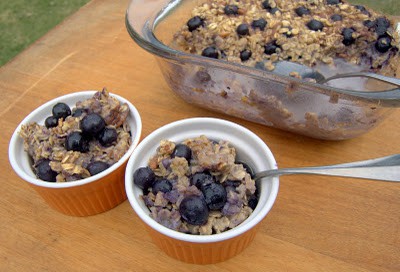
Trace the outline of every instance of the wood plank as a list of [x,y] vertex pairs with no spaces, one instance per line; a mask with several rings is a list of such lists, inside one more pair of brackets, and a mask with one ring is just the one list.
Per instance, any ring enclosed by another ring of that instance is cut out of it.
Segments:
[[163,79],[154,57],[135,45],[125,30],[124,13],[129,1],[93,0],[9,63],[0,68],[0,88],[3,94],[0,103],[1,151],[0,162],[2,174],[0,205],[0,271],[110,271],[168,271],[172,267],[177,271],[231,271],[238,270],[261,271],[374,271],[391,272],[400,271],[400,184],[339,178],[310,176],[282,176],[278,199],[271,212],[263,222],[253,244],[237,257],[222,263],[203,266],[186,264],[170,258],[155,247],[139,219],[126,201],[114,209],[105,213],[84,218],[64,216],[49,208],[39,196],[13,172],[8,162],[8,142],[17,124],[30,112],[44,102],[57,96],[77,91],[104,87],[131,100],[143,116],[143,137],[164,124],[187,117],[204,116],[219,117],[236,122],[254,131],[270,146],[280,167],[304,166],[339,163],[382,156],[400,152],[398,141],[400,134],[398,123],[400,116],[398,109],[375,130],[355,139],[337,142],[329,142],[312,139],[199,108],[185,102],[170,90]]

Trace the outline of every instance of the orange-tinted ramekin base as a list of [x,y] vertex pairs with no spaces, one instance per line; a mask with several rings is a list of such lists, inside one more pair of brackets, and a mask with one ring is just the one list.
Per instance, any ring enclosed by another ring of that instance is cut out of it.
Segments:
[[83,185],[64,188],[51,188],[39,186],[29,183],[47,203],[51,207],[64,214],[74,216],[89,216],[107,211],[113,208],[127,199],[125,189],[124,176],[125,174],[126,162],[117,169],[106,176],[100,179]]
[[258,230],[258,225],[244,233],[233,238],[217,242],[207,243],[195,243],[174,239],[158,232],[149,226],[145,224],[150,235],[154,243],[169,256],[184,262],[195,264],[209,264],[221,262],[229,259],[237,255],[250,245],[254,238]]

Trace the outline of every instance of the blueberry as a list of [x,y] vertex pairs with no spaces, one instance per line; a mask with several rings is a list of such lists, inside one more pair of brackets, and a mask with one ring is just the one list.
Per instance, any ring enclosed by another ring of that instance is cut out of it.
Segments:
[[80,117],[84,112],[85,114],[85,110],[81,108],[77,108],[73,111],[72,116],[75,117]]
[[355,42],[355,38],[353,37],[353,33],[356,31],[352,28],[344,28],[342,31],[343,40],[343,44],[347,46],[348,46],[354,43]]
[[265,66],[264,62],[260,61],[258,62],[256,62],[254,67],[257,69],[264,70],[265,70]]
[[301,17],[304,15],[308,15],[311,14],[310,10],[307,8],[303,6],[301,6],[297,8],[296,7],[295,12],[296,14]]
[[99,142],[102,146],[107,147],[111,146],[113,143],[117,141],[118,135],[118,134],[115,128],[107,127],[100,132],[97,138],[98,138]]
[[230,186],[233,187],[238,187],[241,183],[241,181],[239,180],[227,180],[222,184],[226,187]]
[[238,11],[239,9],[237,5],[226,5],[224,8],[224,13],[227,15],[238,15]]
[[66,138],[65,145],[66,150],[69,151],[87,152],[89,148],[87,139],[83,136],[81,132],[75,131],[70,133],[69,133]]
[[335,22],[338,21],[342,21],[343,19],[343,17],[341,15],[337,14],[333,14],[330,18],[331,20]]
[[77,174],[72,174],[72,175],[68,177],[68,181],[75,181],[85,178],[81,175]]
[[95,161],[88,164],[87,169],[91,175],[92,176],[93,176],[109,168],[109,164],[106,163],[101,161]]
[[251,55],[252,57],[252,53],[251,51],[246,49],[246,50],[241,51],[240,53],[240,57],[241,61],[245,61],[249,59],[250,59]]
[[272,55],[272,54],[276,53],[277,49],[280,48],[276,43],[276,41],[271,41],[273,42],[267,43],[264,47],[264,53],[268,55]]
[[354,7],[362,13],[369,16],[371,15],[369,11],[362,5],[354,5]]
[[190,32],[191,32],[202,26],[204,26],[204,21],[201,17],[197,16],[194,16],[194,17],[188,20],[187,25]]
[[165,193],[171,191],[173,186],[172,187],[172,183],[167,179],[158,179],[154,181],[152,185],[152,193],[156,195],[158,192],[162,192]]
[[204,186],[203,186],[201,190],[204,196],[205,201],[207,205],[210,210],[220,210],[225,204],[227,200],[227,193],[224,186],[220,183],[214,182],[215,183],[208,184]]
[[265,19],[261,18],[260,19],[254,20],[252,21],[251,26],[255,29],[257,28],[261,30],[262,31],[264,30],[267,24],[267,21]]
[[390,22],[387,18],[383,17],[380,17],[375,20],[375,31],[379,37],[385,35],[387,31],[390,26]]
[[226,53],[222,50],[220,50],[220,56],[222,59],[226,58]]
[[314,19],[311,20],[306,24],[309,29],[315,31],[321,31],[323,29],[324,25],[321,21]]
[[46,128],[56,127],[58,124],[58,120],[57,118],[53,116],[50,116],[45,119],[45,124]]
[[388,51],[392,46],[391,45],[391,38],[389,36],[386,36],[379,38],[377,42],[375,43],[375,47],[380,53],[384,53]]
[[253,210],[255,209],[258,203],[258,199],[256,195],[251,195],[248,200],[248,206]]
[[151,168],[147,166],[148,167],[143,167],[139,168],[135,171],[133,175],[134,183],[136,185],[140,188],[144,190],[146,190],[150,187],[151,187],[155,179],[155,175]]
[[99,134],[105,127],[105,125],[106,125],[104,120],[99,114],[95,113],[91,113],[87,115],[80,121],[80,128],[85,136],[95,136]]
[[179,209],[179,211],[183,220],[184,220],[188,223],[194,225],[203,225],[207,223],[208,219],[209,211],[206,203],[203,197],[201,196],[192,195],[185,197],[180,204]]
[[208,184],[214,183],[215,181],[214,177],[208,172],[199,172],[197,173],[196,173],[192,176],[190,181],[191,183],[191,185],[195,185],[196,187],[200,189],[204,186]]
[[262,2],[262,5],[263,9],[270,10],[272,8],[269,2],[269,0],[266,0]]
[[237,34],[243,36],[248,35],[250,34],[249,29],[249,28],[248,24],[244,23],[243,23],[239,25],[236,30]]
[[342,0],[328,0],[326,1],[328,5],[337,5],[343,2],[340,1]]
[[190,148],[187,145],[183,144],[177,144],[175,147],[175,148],[171,157],[173,158],[176,157],[181,157],[185,158],[188,162],[191,160],[192,156],[192,152]]
[[387,32],[387,28],[385,27],[379,26],[381,27],[377,27],[376,26],[375,31],[378,36],[378,37],[385,36]]
[[374,21],[369,20],[365,20],[363,23],[363,25],[367,27],[369,29],[375,28],[376,25]]
[[57,172],[53,171],[50,166],[50,164],[49,166],[50,160],[46,159],[43,159],[39,161],[35,168],[37,177],[42,180],[52,182],[56,182],[56,180]]
[[69,106],[67,104],[63,103],[58,103],[54,105],[52,109],[52,114],[55,118],[59,119],[60,118],[64,119],[68,116],[71,115],[71,110]]
[[200,70],[196,72],[196,81],[199,81],[201,83],[206,83],[210,81],[211,79],[211,78],[210,74],[205,71],[201,70]]
[[391,23],[390,22],[386,17],[380,17],[375,20],[375,23],[378,28],[379,27],[385,27],[386,29],[389,28]]
[[275,7],[276,8],[271,8],[269,11],[269,13],[274,14],[279,11],[281,11],[279,9]]
[[280,10],[276,7],[272,8],[269,2],[269,0],[264,0],[266,1],[262,2],[262,8],[266,10],[268,10],[266,11],[272,14],[274,14]]
[[218,51],[214,46],[210,46],[206,48],[202,51],[202,56],[210,58],[213,58],[218,59],[219,55]]

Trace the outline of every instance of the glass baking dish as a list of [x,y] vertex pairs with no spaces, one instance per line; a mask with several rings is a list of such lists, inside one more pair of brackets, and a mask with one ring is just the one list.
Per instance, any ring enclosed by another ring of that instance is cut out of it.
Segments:
[[332,140],[340,140],[354,138],[367,132],[380,124],[399,104],[399,99],[368,99],[354,95],[344,94],[342,89],[320,84],[305,81],[293,77],[279,75],[266,71],[238,64],[216,59],[212,59],[179,51],[167,46],[172,40],[174,34],[187,20],[193,6],[200,2],[195,0],[132,0],[127,10],[126,17],[126,24],[129,34],[138,45],[155,56],[164,77],[172,90],[187,102],[208,109],[248,120],[268,126],[319,139]]

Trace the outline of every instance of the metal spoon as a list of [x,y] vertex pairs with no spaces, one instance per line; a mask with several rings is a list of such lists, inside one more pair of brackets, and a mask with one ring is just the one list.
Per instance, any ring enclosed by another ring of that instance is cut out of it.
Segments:
[[[320,84],[324,84],[331,80],[343,78],[347,78],[364,77],[371,78],[400,87],[400,79],[385,76],[367,72],[363,72],[340,74],[327,78],[319,72],[305,65],[288,61],[279,61],[274,64],[275,68],[272,72],[281,75],[290,76],[294,72],[298,73],[303,79],[313,79]],[[369,99],[378,100],[382,106],[396,107],[400,107],[400,91],[399,87],[398,88],[380,91],[367,91],[369,92],[351,90],[341,89],[335,90],[340,93],[351,95],[357,97]]]
[[255,181],[265,177],[281,176],[287,174],[305,174],[322,175],[346,177],[379,180],[383,181],[400,182],[400,154],[399,154],[389,156],[373,159],[348,163],[325,166],[296,168],[274,169],[263,171],[255,174],[253,178]]
[[293,62],[281,60],[275,63],[274,62],[275,69],[274,67],[273,73],[280,74],[278,75],[291,76],[292,72],[298,73],[299,76],[304,79],[315,79],[317,83],[319,83],[325,79],[324,75],[308,66]]

